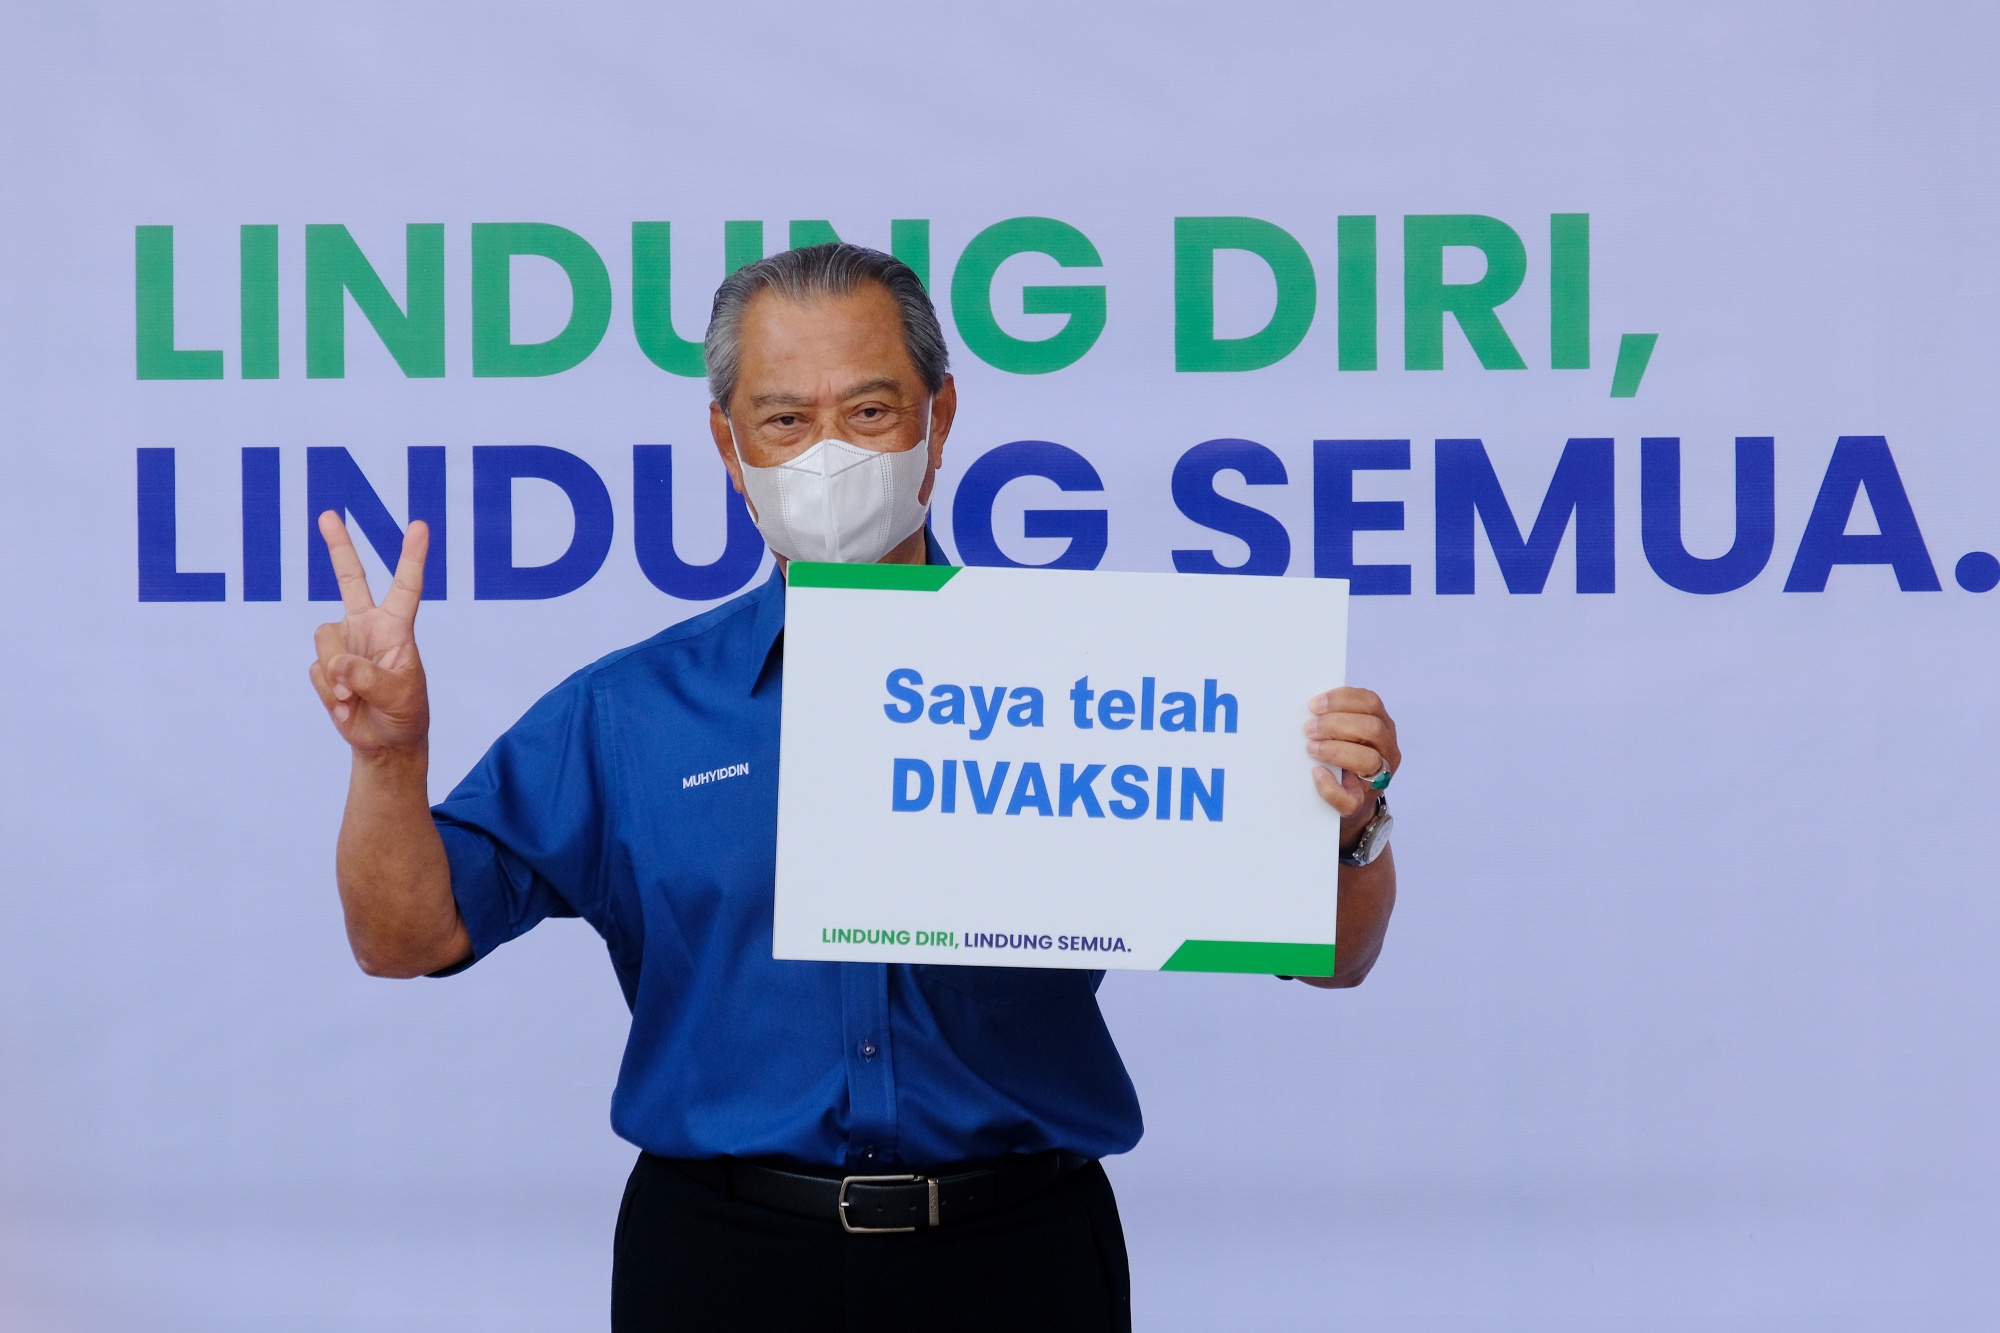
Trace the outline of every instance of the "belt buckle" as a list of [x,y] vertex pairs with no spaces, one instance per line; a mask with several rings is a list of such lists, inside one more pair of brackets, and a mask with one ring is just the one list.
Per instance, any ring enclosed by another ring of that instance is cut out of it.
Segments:
[[853,1175],[842,1178],[837,1196],[837,1216],[843,1230],[850,1234],[888,1234],[913,1232],[917,1230],[916,1226],[896,1227],[870,1227],[856,1226],[850,1223],[847,1212],[849,1204],[848,1195],[849,1186],[859,1183],[905,1183],[914,1182],[920,1178],[913,1174],[893,1174],[889,1175]]

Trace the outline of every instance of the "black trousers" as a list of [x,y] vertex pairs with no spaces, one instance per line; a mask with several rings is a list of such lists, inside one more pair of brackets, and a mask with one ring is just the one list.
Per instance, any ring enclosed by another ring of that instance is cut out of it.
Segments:
[[1066,1175],[1040,1194],[995,1214],[910,1234],[849,1235],[835,1223],[799,1218],[744,1202],[688,1177],[660,1158],[642,1154],[629,1180],[616,1228],[612,1300],[612,1333],[666,1333],[670,1330],[807,1333],[1006,1330],[1010,1333],[1128,1333],[1131,1326],[1127,1256],[1115,1199],[1103,1169],[1095,1163]]

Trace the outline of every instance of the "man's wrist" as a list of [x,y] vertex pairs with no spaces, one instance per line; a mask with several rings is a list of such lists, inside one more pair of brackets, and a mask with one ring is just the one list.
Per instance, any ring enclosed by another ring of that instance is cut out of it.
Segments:
[[353,751],[353,766],[357,775],[365,775],[371,780],[390,783],[428,782],[428,746],[409,747],[385,747],[365,750],[357,747]]
[[1341,817],[1340,850],[1343,855],[1352,851],[1373,819],[1381,802],[1381,793],[1370,792],[1351,814]]

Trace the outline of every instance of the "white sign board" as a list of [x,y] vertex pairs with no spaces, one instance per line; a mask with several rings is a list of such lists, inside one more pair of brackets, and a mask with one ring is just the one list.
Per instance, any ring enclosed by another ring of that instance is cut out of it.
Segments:
[[1314,790],[1302,727],[1311,696],[1344,682],[1347,582],[1130,573],[794,563],[789,569],[774,944],[775,957],[951,964],[1331,974],[1335,954],[1338,818]]

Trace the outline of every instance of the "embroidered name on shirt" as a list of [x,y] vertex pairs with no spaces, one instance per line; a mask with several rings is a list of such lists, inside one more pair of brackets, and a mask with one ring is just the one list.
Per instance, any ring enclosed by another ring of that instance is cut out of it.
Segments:
[[747,775],[751,769],[748,761],[688,775],[683,778],[682,785],[684,789],[705,785],[709,783]]

